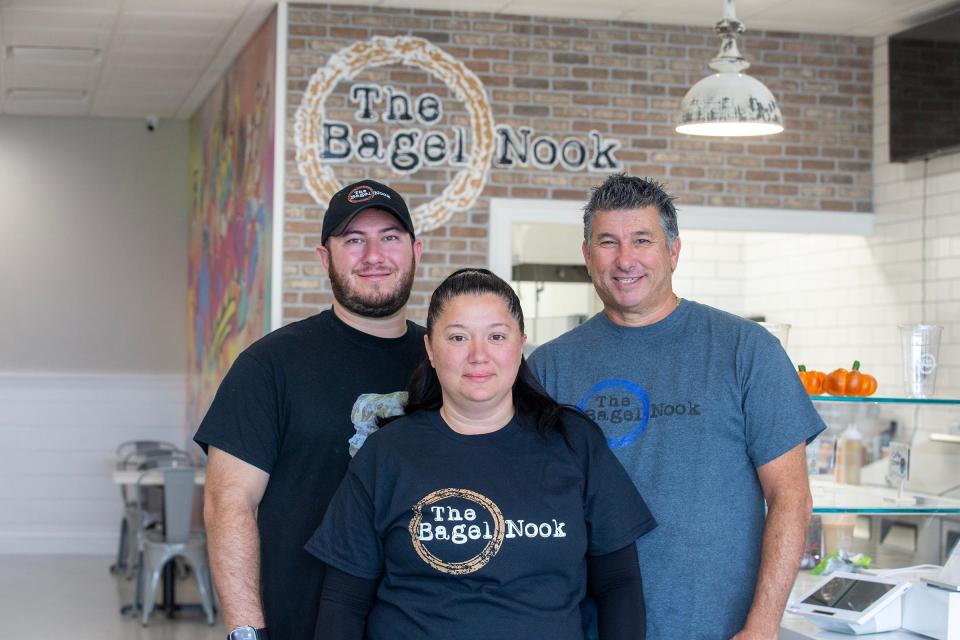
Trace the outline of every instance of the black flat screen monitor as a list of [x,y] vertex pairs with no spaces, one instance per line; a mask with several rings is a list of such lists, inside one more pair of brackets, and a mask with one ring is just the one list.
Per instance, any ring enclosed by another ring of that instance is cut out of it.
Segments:
[[940,17],[890,37],[888,43],[889,63],[890,161],[902,162],[960,151],[960,4]]

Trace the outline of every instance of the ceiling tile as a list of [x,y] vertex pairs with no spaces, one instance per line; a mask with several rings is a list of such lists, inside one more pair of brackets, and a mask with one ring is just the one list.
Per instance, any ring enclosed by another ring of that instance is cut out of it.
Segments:
[[164,77],[136,78],[118,79],[112,76],[100,84],[97,95],[120,94],[127,94],[156,95],[160,94],[169,95],[173,93],[180,95],[191,88],[195,78],[191,75],[187,76],[181,75],[176,77],[168,76]]
[[163,127],[163,120],[173,119],[176,112],[176,106],[160,105],[149,102],[120,103],[112,102],[113,103],[95,104],[90,108],[90,115],[101,117],[142,119],[149,115],[155,115],[161,119],[159,127]]
[[201,69],[207,62],[210,56],[209,51],[199,50],[182,50],[166,51],[159,53],[155,50],[142,50],[126,48],[109,58],[106,62],[110,67],[128,67],[146,69],[157,67],[185,67],[193,69]]
[[3,5],[4,11],[12,9],[38,9],[75,10],[79,8],[90,10],[98,10],[116,13],[124,3],[124,0],[4,0]]
[[75,30],[39,29],[22,29],[18,30],[3,31],[1,43],[5,46],[38,46],[84,48],[105,49],[109,42],[109,32],[83,31]]
[[97,77],[97,67],[90,65],[49,65],[17,63],[8,60],[4,65],[4,81],[6,89],[20,87],[78,89],[92,90]]
[[[247,0],[126,0],[124,7],[125,12],[133,13],[142,12],[178,12],[190,15],[198,14],[217,13],[238,16],[252,3]],[[355,0],[352,4],[358,4]]]
[[5,98],[2,103],[3,112],[8,114],[23,115],[68,116],[80,116],[87,115],[89,111],[89,99],[77,101],[51,101],[29,100],[16,100]]
[[162,33],[142,31],[128,31],[116,33],[111,44],[111,53],[122,51],[127,48],[134,50],[168,50],[172,51],[186,49],[198,51],[214,51],[220,46],[222,38],[213,37],[203,34],[172,33],[170,32]]
[[4,31],[23,29],[73,29],[83,31],[110,31],[117,15],[113,12],[98,10],[61,10],[5,9],[2,14]]
[[[392,0],[330,0],[326,2],[319,0],[314,1],[306,0],[307,1],[296,3],[305,5],[318,4],[345,5],[368,6],[374,5],[381,6],[402,6],[408,8],[425,8],[436,9],[442,4],[444,9],[450,9],[450,2],[444,3],[440,0],[431,1],[429,0],[412,0],[408,2]],[[458,7],[459,10],[463,11],[476,10],[471,8],[475,0],[463,0]],[[501,4],[505,4],[507,0],[495,0]]]
[[198,15],[186,13],[142,13],[132,14],[128,12],[121,16],[117,25],[118,30],[196,33],[225,36],[232,27],[236,17],[222,14]]
[[154,78],[165,78],[172,77],[176,78],[191,77],[199,75],[201,67],[194,65],[162,65],[158,64],[148,67],[138,65],[113,64],[104,66],[104,81],[115,79],[121,81],[144,79],[148,81]]

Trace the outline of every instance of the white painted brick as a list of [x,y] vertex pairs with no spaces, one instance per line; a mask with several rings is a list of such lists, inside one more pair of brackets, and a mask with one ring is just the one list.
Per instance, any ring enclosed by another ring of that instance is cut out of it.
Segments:
[[960,235],[960,213],[955,213],[952,215],[942,216],[938,216],[934,218],[930,218],[927,222],[927,233],[931,236],[953,236]]
[[717,274],[717,265],[712,262],[691,261],[685,262],[682,261],[678,263],[676,272],[679,276],[687,279],[714,278]]
[[717,238],[718,232],[705,230],[685,230],[681,229],[681,235],[683,244],[691,243],[692,245],[703,244],[712,244],[717,242]]
[[[918,220],[910,220],[906,221],[899,221],[886,223],[877,231],[882,231],[884,236],[889,237],[908,239],[918,238],[922,237],[922,223]],[[928,233],[934,232],[928,226]]]
[[927,193],[935,195],[956,194],[960,193],[960,186],[953,172],[946,172],[935,175],[928,175],[927,186]]
[[709,260],[723,262],[741,261],[741,247],[737,245],[719,244],[704,244],[695,246],[696,252],[696,259],[701,260]]
[[701,278],[696,281],[695,287],[695,291],[699,294],[703,293],[715,295],[727,295],[731,296],[740,294],[740,285],[738,282],[715,278]]
[[960,257],[955,257],[951,258],[944,258],[932,261],[932,269],[929,270],[933,278],[940,279],[951,279],[960,278]]
[[[940,281],[938,282],[928,282],[926,286],[926,296],[928,302],[948,302],[955,299],[952,295],[952,287],[953,283],[949,281]],[[923,287],[918,284],[916,287],[918,298],[921,296]]]

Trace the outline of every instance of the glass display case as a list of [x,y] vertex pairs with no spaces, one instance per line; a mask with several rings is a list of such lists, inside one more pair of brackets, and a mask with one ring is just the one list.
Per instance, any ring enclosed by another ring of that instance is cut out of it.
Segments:
[[807,453],[815,515],[808,542],[808,563],[837,549],[870,555],[877,569],[928,563],[940,565],[960,537],[960,399],[933,399],[813,396],[812,401],[829,428],[808,446]]

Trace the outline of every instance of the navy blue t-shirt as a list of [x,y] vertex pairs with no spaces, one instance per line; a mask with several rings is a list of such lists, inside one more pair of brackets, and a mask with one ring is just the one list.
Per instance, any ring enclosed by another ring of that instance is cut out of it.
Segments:
[[418,412],[398,420],[370,436],[349,467],[348,473],[333,499],[322,524],[306,546],[308,551],[344,572],[367,579],[382,579],[367,624],[367,639],[430,639],[549,638],[553,640],[582,640],[579,606],[586,592],[586,555],[603,555],[625,547],[655,526],[655,521],[621,465],[611,453],[598,426],[569,409],[562,415],[569,445],[559,433],[540,436],[531,420],[516,418],[494,433],[466,436],[453,431],[437,412]]

